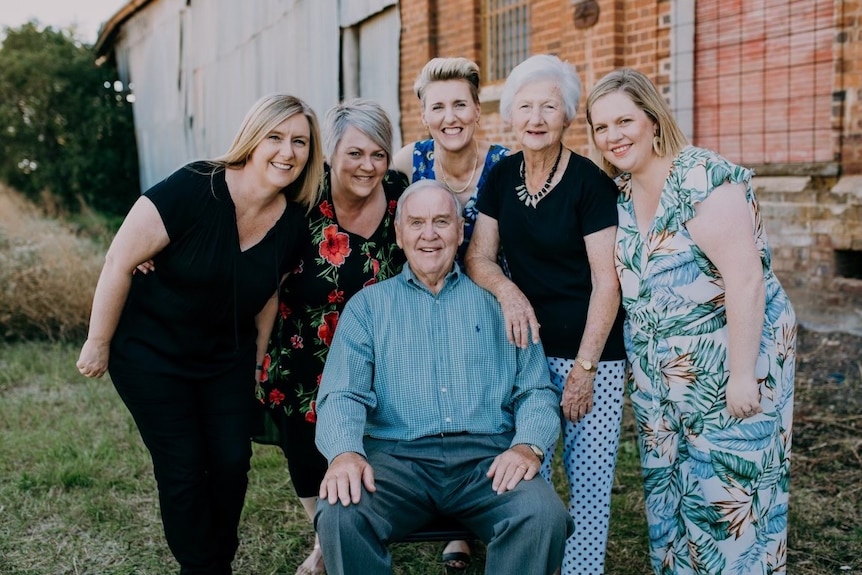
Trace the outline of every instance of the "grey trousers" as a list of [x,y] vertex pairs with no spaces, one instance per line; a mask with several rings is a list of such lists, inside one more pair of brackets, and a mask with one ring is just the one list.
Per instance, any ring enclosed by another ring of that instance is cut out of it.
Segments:
[[383,575],[392,573],[391,557],[386,545],[422,526],[432,517],[441,514],[457,517],[487,545],[485,573],[496,575],[550,575],[561,566],[565,541],[574,526],[562,502],[550,485],[538,475],[530,481],[521,481],[514,490],[498,495],[492,489],[490,479],[485,476],[494,458],[509,447],[512,435],[467,435],[427,437],[412,441],[389,441],[366,438],[365,447],[368,460],[374,471],[376,490],[373,494],[363,490],[359,504],[344,507],[338,502],[332,506],[323,498],[318,503],[314,525],[319,536],[328,575]]

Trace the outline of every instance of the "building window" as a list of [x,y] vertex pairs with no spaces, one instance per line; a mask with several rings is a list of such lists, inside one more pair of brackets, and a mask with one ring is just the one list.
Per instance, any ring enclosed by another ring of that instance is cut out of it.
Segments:
[[694,144],[719,151],[733,161],[748,164],[784,164],[833,162],[838,133],[833,129],[833,43],[835,35],[834,0],[809,0],[805,2],[722,2],[718,0],[697,0],[696,5],[695,51],[694,60]]
[[528,57],[530,45],[530,21],[529,0],[483,0],[482,5],[483,39],[483,56],[482,69],[486,83],[505,80],[512,68]]
[[835,255],[836,275],[840,277],[851,279],[862,279],[862,251],[856,250],[836,250],[834,253]]

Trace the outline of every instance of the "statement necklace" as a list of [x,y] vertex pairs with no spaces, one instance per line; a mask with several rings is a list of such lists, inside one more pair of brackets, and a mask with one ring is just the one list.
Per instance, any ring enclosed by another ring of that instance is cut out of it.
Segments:
[[549,191],[550,186],[558,167],[562,155],[563,147],[561,143],[557,157],[551,169],[550,173],[540,191],[536,195],[531,195],[527,189],[526,181],[525,164],[523,159],[520,166],[520,173],[521,183],[516,186],[517,197],[521,201],[528,207],[535,208],[539,202]]
[[476,170],[478,166],[479,154],[478,141],[474,139],[475,145],[475,155],[473,167],[467,182],[460,190],[457,190],[448,183],[445,174],[445,170],[441,158],[437,157],[436,161],[440,168],[440,174],[444,183],[450,191],[456,194],[462,193],[469,188],[475,176]]

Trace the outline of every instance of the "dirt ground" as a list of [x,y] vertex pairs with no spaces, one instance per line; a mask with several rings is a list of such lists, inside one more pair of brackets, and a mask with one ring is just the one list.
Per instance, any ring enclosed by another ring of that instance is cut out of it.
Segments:
[[796,394],[794,415],[793,460],[794,472],[813,472],[829,470],[829,479],[821,488],[838,490],[862,485],[862,337],[842,332],[818,332],[800,328],[797,352]]

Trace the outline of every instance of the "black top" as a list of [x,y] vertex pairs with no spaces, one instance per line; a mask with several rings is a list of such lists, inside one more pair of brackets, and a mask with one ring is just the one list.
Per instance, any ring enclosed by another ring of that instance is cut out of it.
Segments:
[[156,271],[145,275],[136,273],[111,346],[111,366],[122,370],[133,369],[147,373],[203,379],[223,373],[241,362],[249,362],[251,379],[257,330],[253,319],[277,289],[279,278],[297,263],[299,247],[305,244],[304,207],[290,200],[281,217],[260,242],[244,251],[240,250],[235,209],[226,184],[224,170],[213,171],[211,166],[203,162],[186,165],[144,193],[156,206],[170,238],[168,246],[154,257]]
[[[523,182],[519,172],[524,153],[519,152],[501,160],[493,169],[479,197],[477,207],[479,211],[497,220],[501,244],[513,280],[529,300],[540,324],[540,334],[547,356],[572,359],[576,356],[585,326],[592,287],[590,270],[584,237],[611,226],[616,226],[618,221],[616,202],[618,191],[613,181],[588,159],[572,153],[562,179],[535,207],[529,207],[517,198],[516,186]],[[621,307],[601,357],[604,361],[625,359],[622,332],[622,314]]]

